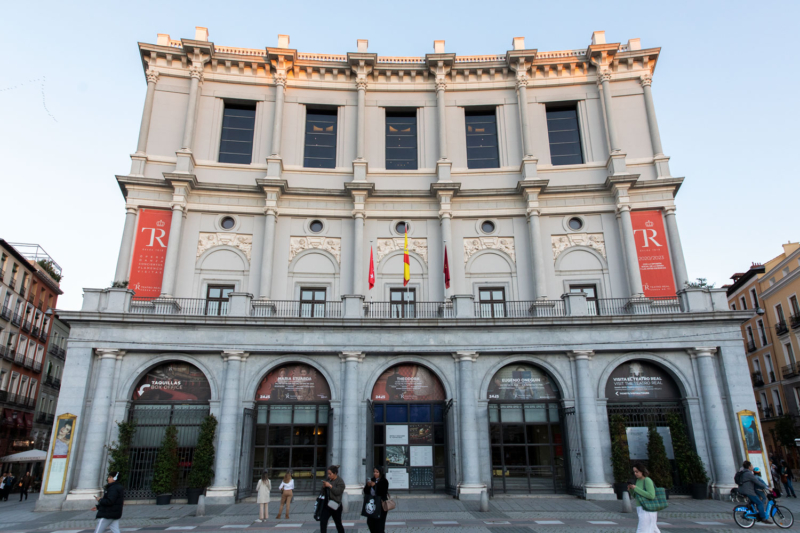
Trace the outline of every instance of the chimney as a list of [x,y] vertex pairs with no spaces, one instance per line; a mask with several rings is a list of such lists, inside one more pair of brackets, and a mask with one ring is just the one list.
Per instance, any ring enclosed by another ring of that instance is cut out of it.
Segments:
[[278,38],[278,48],[284,49],[288,49],[290,44],[290,39],[289,35],[280,35],[279,33]]
[[594,31],[592,35],[591,44],[594,45],[606,44],[605,32],[603,31]]
[[362,53],[367,53],[368,51],[368,40],[364,39],[358,39],[357,42],[357,52]]
[[628,49],[629,51],[634,50],[641,50],[641,40],[640,38],[636,38],[634,39],[629,39],[628,42]]
[[157,45],[162,46],[169,46],[170,39],[170,35],[168,34],[157,34]]
[[445,41],[443,40],[435,40],[434,43],[434,53],[441,54],[441,53],[445,53]]
[[513,50],[525,50],[525,38],[523,37],[514,37],[512,40],[512,46]]
[[196,27],[195,38],[195,40],[200,41],[208,41],[209,33],[207,28],[203,27]]

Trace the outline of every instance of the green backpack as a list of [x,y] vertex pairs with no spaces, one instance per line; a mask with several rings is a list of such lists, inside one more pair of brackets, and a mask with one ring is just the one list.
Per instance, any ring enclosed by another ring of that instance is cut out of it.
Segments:
[[636,498],[640,505],[645,511],[652,512],[657,512],[667,508],[668,505],[666,497],[666,493],[664,488],[655,488],[655,498],[651,500],[643,497],[637,494]]

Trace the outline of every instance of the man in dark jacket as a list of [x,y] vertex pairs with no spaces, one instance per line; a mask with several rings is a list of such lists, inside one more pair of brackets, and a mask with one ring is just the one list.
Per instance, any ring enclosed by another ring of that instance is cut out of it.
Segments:
[[110,529],[114,533],[120,533],[119,524],[119,520],[122,515],[124,500],[124,490],[121,483],[118,480],[119,472],[114,473],[110,473],[107,479],[108,483],[104,490],[103,497],[96,497],[97,506],[91,510],[97,510],[96,518],[100,520],[94,533],[103,533],[106,529]]
[[7,473],[7,476],[5,480],[5,485],[3,493],[3,497],[4,501],[8,501],[9,496],[13,489],[16,482],[16,477],[11,473]]
[[25,500],[27,500],[28,494],[32,480],[29,470],[17,483],[20,489],[20,501],[22,501],[24,495]]
[[756,489],[764,490],[768,490],[768,487],[762,479],[754,474],[755,469],[751,462],[744,461],[741,472],[742,472],[741,482],[738,488],[739,493],[748,497],[757,509],[760,520],[764,523],[770,524],[772,523],[768,518],[765,512],[764,504],[756,493]]

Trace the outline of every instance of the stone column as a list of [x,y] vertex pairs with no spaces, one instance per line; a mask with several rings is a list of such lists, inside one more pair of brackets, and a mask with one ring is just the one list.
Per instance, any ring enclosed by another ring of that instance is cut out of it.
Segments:
[[665,209],[666,229],[674,272],[678,291],[684,289],[689,280],[675,214],[675,207]]
[[700,382],[701,396],[703,401],[705,424],[709,444],[710,444],[714,478],[712,486],[717,490],[728,488],[732,485],[731,472],[736,472],[737,468],[733,460],[733,452],[726,414],[715,369],[714,356],[717,350],[713,347],[699,347],[694,349],[688,350],[691,357],[696,360]]
[[630,206],[626,205],[618,206],[617,216],[620,221],[622,232],[625,258],[631,295],[631,297],[643,297],[643,289],[638,261],[630,211]]
[[651,75],[645,75],[640,80],[643,90],[647,117],[652,148],[654,157],[664,156],[657,121],[654,105],[651,87],[652,79]]
[[574,351],[570,353],[576,378],[578,414],[580,424],[581,446],[585,476],[584,488],[587,499],[610,499],[615,497],[610,484],[606,481],[604,473],[604,463],[609,459],[603,453],[598,437],[600,431],[597,419],[597,409],[596,388],[590,373],[589,362],[594,353],[591,349],[583,351]]
[[523,159],[533,158],[532,142],[528,122],[528,112],[526,91],[528,82],[527,74],[523,72],[518,74],[516,80],[518,102],[521,119],[521,124],[523,147]]
[[530,209],[528,212],[528,225],[530,241],[532,263],[532,267],[534,278],[534,290],[536,299],[547,299],[547,289],[545,275],[544,259],[542,250],[540,221],[538,209]]
[[354,212],[353,251],[353,269],[352,294],[364,294],[363,279],[363,272],[364,268],[363,261],[363,250],[364,216],[363,210]]
[[167,247],[161,293],[161,297],[172,297],[174,292],[175,282],[177,271],[183,219],[185,215],[185,206],[175,203],[172,206],[172,215],[169,239]]
[[340,473],[346,484],[348,494],[360,494],[362,487],[360,481],[364,476],[360,469],[361,465],[359,454],[361,440],[359,434],[360,422],[362,418],[359,414],[359,408],[361,395],[358,381],[359,365],[366,355],[362,352],[342,352],[339,357],[345,362],[342,401],[343,416],[342,421],[341,454],[342,465]]
[[272,139],[272,153],[271,157],[276,158],[280,157],[282,129],[286,78],[286,74],[283,70],[275,73],[276,93],[275,98],[274,117]]
[[190,70],[190,74],[191,78],[189,96],[185,121],[183,138],[181,148],[182,150],[191,152],[193,142],[196,119],[196,112],[198,99],[199,85],[203,76],[202,65],[193,65]]
[[137,154],[145,154],[152,113],[155,89],[160,72],[150,69],[146,70],[147,84],[147,89],[145,102],[141,122],[139,136],[137,146]]
[[221,355],[226,364],[224,386],[221,403],[214,473],[214,485],[207,490],[207,502],[215,504],[235,504],[236,492],[236,476],[235,472],[237,443],[241,437],[239,425],[240,415],[240,381],[241,367],[249,355],[246,351],[226,350]]
[[267,208],[265,211],[265,223],[262,258],[260,288],[260,299],[269,299],[271,295],[272,278],[274,258],[274,247],[277,212],[275,208]]
[[436,76],[436,83],[437,106],[438,122],[439,160],[447,160],[447,143],[446,120],[445,94],[446,84],[444,76]]
[[357,160],[365,160],[365,129],[366,115],[365,96],[367,85],[366,76],[358,76],[356,82],[358,96],[357,103],[357,145],[356,156]]
[[102,492],[102,483],[106,440],[113,392],[112,385],[117,357],[124,355],[124,351],[113,349],[96,349],[97,359],[97,377],[89,415],[83,422],[85,429],[82,447],[82,458],[77,487],[72,493],[79,494],[98,494]]
[[605,70],[597,75],[599,83],[602,88],[602,95],[607,129],[609,138],[610,152],[615,153],[621,152],[621,148],[618,141],[612,107],[612,97],[610,87],[611,74]]
[[453,356],[459,365],[459,412],[460,418],[459,425],[461,445],[461,465],[462,479],[459,489],[459,499],[479,499],[486,486],[480,480],[480,467],[477,425],[477,405],[476,386],[474,380],[473,364],[478,358],[478,352],[455,352]]
[[122,239],[120,247],[114,280],[116,282],[123,282],[127,280],[136,225],[137,207],[126,207],[126,214]]

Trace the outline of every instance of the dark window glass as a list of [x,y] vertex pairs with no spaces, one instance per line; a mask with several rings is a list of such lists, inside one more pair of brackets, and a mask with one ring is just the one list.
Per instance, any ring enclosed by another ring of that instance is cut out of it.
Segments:
[[391,318],[415,318],[415,289],[411,288],[409,289],[390,289],[391,314]]
[[252,160],[252,151],[256,105],[238,104],[225,104],[218,162],[242,164],[250,164]]
[[224,217],[221,222],[221,224],[222,228],[228,230],[232,229],[235,225],[235,220],[231,217]]
[[473,111],[467,110],[465,114],[466,118],[466,140],[468,169],[499,168],[499,159],[496,114],[494,110],[488,111]]
[[587,295],[587,302],[588,310],[590,315],[599,315],[600,313],[599,304],[597,296],[596,285],[570,285],[570,292],[573,293],[585,292]]
[[288,446],[291,442],[291,426],[271,426],[269,430],[269,445],[274,446]]
[[403,423],[408,422],[408,405],[404,405],[386,405],[386,423]]
[[495,229],[495,225],[492,221],[486,220],[481,224],[481,228],[484,233],[492,233]]
[[520,425],[503,425],[503,444],[524,444],[525,442],[524,426]]
[[575,231],[579,230],[583,227],[583,223],[580,218],[574,217],[569,220],[568,224],[570,228],[571,229]]
[[300,297],[300,316],[304,318],[317,317],[325,317],[325,311],[326,289],[301,288]]
[[374,408],[374,421],[375,423],[379,423],[383,422],[383,406],[381,405],[375,405]]
[[443,422],[444,414],[444,408],[442,405],[436,404],[433,406],[434,418],[434,422]]
[[227,306],[230,293],[234,291],[235,287],[233,286],[218,286],[210,285],[207,290],[206,311],[206,315],[227,315]]
[[431,422],[431,406],[428,404],[421,405],[410,405],[410,422]]
[[324,226],[322,222],[319,220],[315,220],[310,223],[309,228],[312,232],[317,233],[321,232]]
[[445,430],[444,425],[438,424],[434,426],[434,444],[444,444],[445,440]]
[[395,230],[396,230],[398,234],[405,234],[406,230],[406,222],[398,222],[396,225]]
[[583,163],[576,107],[548,107],[546,112],[551,160],[552,165],[582,164]]
[[386,426],[380,425],[375,425],[373,430],[374,436],[373,434],[374,444],[384,444],[384,427]]
[[304,162],[304,167],[313,168],[336,168],[337,109],[312,109],[308,108],[306,114],[306,128]]
[[501,318],[505,316],[505,305],[504,288],[487,288],[479,290],[480,310],[480,318]]
[[386,169],[416,170],[418,166],[417,157],[417,118],[415,112],[398,112],[386,111]]

